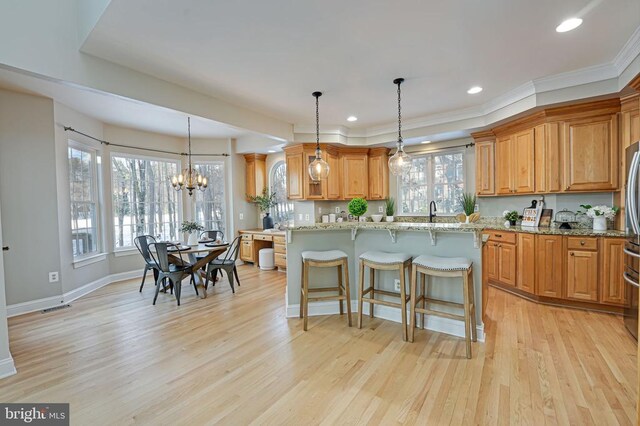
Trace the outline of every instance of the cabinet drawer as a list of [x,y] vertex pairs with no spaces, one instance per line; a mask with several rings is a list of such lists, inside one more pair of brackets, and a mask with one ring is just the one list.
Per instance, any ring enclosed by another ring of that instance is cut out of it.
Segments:
[[597,238],[581,237],[567,237],[567,248],[570,250],[574,249],[585,250],[597,250]]
[[286,254],[277,253],[273,256],[275,256],[275,265],[278,266],[286,267]]
[[241,234],[242,240],[252,240],[252,234]]
[[286,244],[286,240],[284,236],[273,236],[273,242],[279,244]]
[[272,241],[272,239],[273,237],[269,235],[255,234],[253,237],[254,240],[268,241]]
[[274,251],[277,255],[278,253],[282,254],[286,254],[286,247],[284,244],[274,243]]
[[512,232],[490,231],[486,232],[486,234],[489,235],[489,241],[496,242],[502,242],[512,244],[516,244],[516,233]]

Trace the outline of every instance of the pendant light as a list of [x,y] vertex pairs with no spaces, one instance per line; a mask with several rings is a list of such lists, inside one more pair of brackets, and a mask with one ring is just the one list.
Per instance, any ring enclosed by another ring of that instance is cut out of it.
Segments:
[[408,174],[412,166],[412,162],[411,158],[404,150],[404,146],[401,131],[401,85],[404,80],[403,78],[397,78],[392,82],[397,85],[398,105],[398,132],[397,149],[394,155],[390,157],[388,163],[390,172],[395,176]]
[[315,159],[309,164],[308,171],[313,182],[317,182],[328,177],[330,169],[328,163],[324,160],[323,160],[319,142],[319,98],[323,93],[314,91],[312,95],[316,98],[316,144]]
[[188,167],[179,174],[171,178],[171,184],[176,191],[180,191],[184,188],[188,189],[188,194],[191,196],[196,188],[197,189],[203,191],[207,188],[208,183],[207,178],[198,173],[193,167],[192,163],[191,148],[190,125],[190,117],[188,117]]

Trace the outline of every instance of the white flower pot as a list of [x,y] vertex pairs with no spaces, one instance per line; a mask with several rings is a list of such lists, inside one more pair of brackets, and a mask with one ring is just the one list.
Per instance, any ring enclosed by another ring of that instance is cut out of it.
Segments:
[[190,246],[198,245],[198,236],[197,232],[193,232],[189,234],[189,235],[187,244]]
[[388,222],[393,222],[394,220],[394,216],[386,216],[385,221]]
[[469,224],[470,222],[470,216],[466,215],[465,216],[465,224]]
[[606,231],[607,229],[607,225],[606,218],[603,216],[597,216],[593,218],[593,230],[596,231]]

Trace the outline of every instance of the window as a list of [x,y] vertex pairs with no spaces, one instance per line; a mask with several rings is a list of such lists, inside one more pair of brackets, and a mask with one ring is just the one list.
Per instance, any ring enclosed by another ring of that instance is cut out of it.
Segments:
[[294,210],[293,203],[287,199],[287,186],[286,163],[283,161],[279,161],[273,166],[270,178],[271,187],[272,192],[275,192],[276,196],[277,205],[270,210],[275,223],[286,223],[294,219]]
[[194,166],[197,171],[206,177],[208,181],[208,185],[205,191],[196,191],[194,194],[194,203],[195,221],[204,226],[205,230],[219,230],[226,234],[225,230],[226,226],[225,207],[225,183],[224,162],[197,163]]
[[121,154],[112,154],[112,182],[114,241],[115,249],[128,248],[133,247],[133,239],[139,235],[150,235],[165,240],[175,241],[180,239],[179,228],[181,217],[181,194],[173,189],[170,183],[171,176],[177,174],[179,169],[179,162],[170,160],[155,159]]
[[72,250],[74,258],[90,255],[99,252],[100,244],[98,226],[98,194],[96,157],[96,150],[88,149],[70,141],[68,148],[71,220],[72,244]]
[[409,174],[402,176],[399,180],[399,201],[400,214],[411,215],[421,215],[429,213],[429,205],[431,201],[435,201],[438,213],[443,214],[452,214],[460,210],[458,199],[462,194],[465,188],[464,175],[464,151],[458,150],[454,151],[443,151],[435,153],[416,156],[412,158],[412,168]]

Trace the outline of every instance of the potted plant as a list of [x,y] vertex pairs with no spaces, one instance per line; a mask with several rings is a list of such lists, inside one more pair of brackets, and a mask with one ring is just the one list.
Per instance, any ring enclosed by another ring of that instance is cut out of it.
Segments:
[[357,218],[358,222],[360,220],[360,216],[364,215],[367,211],[368,205],[367,201],[363,198],[353,198],[348,205],[348,210],[350,214]]
[[607,231],[607,219],[613,219],[618,212],[619,208],[615,206],[610,207],[603,205],[598,206],[584,205],[579,206],[586,211],[579,211],[578,214],[584,214],[593,219],[593,231]]
[[505,210],[503,213],[503,217],[508,221],[508,225],[511,226],[515,226],[517,221],[519,217],[519,213],[516,211],[511,211]]
[[271,229],[274,227],[274,223],[269,211],[270,209],[278,204],[276,200],[276,192],[274,191],[270,193],[266,187],[263,190],[261,195],[255,196],[247,196],[251,202],[257,205],[260,211],[264,214],[263,221],[263,229]]
[[394,198],[390,197],[386,199],[385,200],[385,207],[386,219],[384,219],[388,222],[393,222],[394,220],[395,208],[395,202]]
[[187,243],[190,246],[198,244],[198,239],[199,235],[198,232],[204,231],[204,227],[196,222],[192,221],[183,221],[180,228],[180,231],[188,234]]
[[465,223],[469,223],[469,218],[475,211],[476,202],[476,198],[475,194],[471,193],[463,193],[459,198],[459,202],[461,206],[466,217]]

